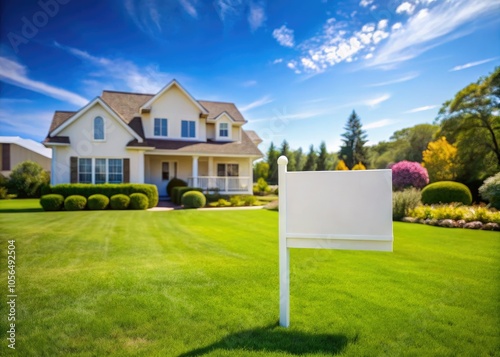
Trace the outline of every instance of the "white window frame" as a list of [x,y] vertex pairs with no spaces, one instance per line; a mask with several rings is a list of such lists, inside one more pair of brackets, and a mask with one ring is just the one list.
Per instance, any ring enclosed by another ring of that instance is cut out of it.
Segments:
[[[240,177],[240,165],[239,163],[231,162],[217,162],[216,165],[217,177]],[[228,166],[230,165],[235,165],[237,166],[238,174],[237,176],[229,176],[228,173]],[[219,165],[224,165],[224,174],[223,176],[219,176]]]
[[[178,162],[176,161],[162,161],[161,164],[161,180],[167,182],[171,180],[173,178],[177,177],[178,169]],[[168,174],[169,172],[169,177],[166,179],[165,180],[164,175],[163,166],[164,164],[168,164],[169,168]],[[173,171],[172,169],[173,167]]]
[[[190,120],[184,119],[182,120],[181,121],[181,138],[185,139],[192,140],[197,138],[197,121],[195,120]],[[187,136],[183,136],[182,127],[184,122],[186,122],[188,123],[187,132]],[[190,124],[191,122],[194,123],[194,133],[191,133],[190,128]],[[194,134],[192,137],[191,134]]]
[[[219,123],[219,127],[218,134],[219,138],[229,139],[230,137],[230,124],[226,122],[221,122],[223,123]],[[226,135],[222,135],[222,132],[223,130],[226,131]],[[223,125],[225,125],[225,129],[222,128]]]
[[[168,118],[154,118],[153,125],[153,136],[159,138],[167,138],[169,133],[168,122]],[[156,135],[155,131],[156,125],[156,121],[159,120],[160,122],[160,135]],[[163,124],[162,126],[163,120],[165,120],[165,123],[166,135],[163,135],[161,134],[163,126]]]
[[[121,160],[121,182],[112,182],[115,183],[124,183],[124,158],[102,157],[96,157],[90,158],[86,157],[82,157],[78,159],[78,183],[83,183],[80,179],[80,160],[84,159],[85,160],[91,160],[91,182],[83,182],[86,183],[96,184],[96,164],[97,160],[105,160],[105,181],[100,183],[110,183],[109,178],[110,172],[109,168],[110,160]],[[89,174],[87,171],[83,174]]]
[[[106,123],[105,119],[101,116],[96,116],[93,121],[93,140],[98,142],[102,142],[106,140]],[[96,121],[97,119],[101,119],[102,123],[102,139],[97,139],[96,136]]]

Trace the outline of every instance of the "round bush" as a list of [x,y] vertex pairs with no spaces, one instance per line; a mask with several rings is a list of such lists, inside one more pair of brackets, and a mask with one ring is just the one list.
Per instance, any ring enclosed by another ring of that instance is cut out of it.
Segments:
[[175,177],[171,179],[167,185],[166,189],[168,197],[172,197],[172,191],[174,187],[183,186],[187,186],[187,183],[184,181],[178,178],[175,178]]
[[41,197],[40,202],[40,204],[44,210],[45,211],[59,211],[62,209],[64,202],[64,198],[62,195],[56,194],[49,194]]
[[393,189],[397,191],[412,187],[418,188],[422,188],[429,183],[429,179],[428,174],[426,169],[416,162],[402,161],[395,164],[391,166],[392,172]]
[[91,195],[88,199],[88,208],[91,210],[103,210],[107,208],[109,204],[110,199],[106,196],[101,194],[93,194],[95,195]]
[[181,202],[182,200],[182,205],[186,208],[199,208],[204,207],[206,203],[206,199],[204,194],[200,192],[196,191],[187,191],[182,197]]
[[452,203],[454,202],[461,203],[465,205],[470,205],[472,202],[472,195],[468,187],[463,184],[457,182],[449,181],[442,181],[430,184],[422,190],[422,203],[425,204]]
[[68,211],[77,211],[82,210],[86,207],[87,200],[84,196],[78,195],[72,195],[67,197],[64,201],[64,208]]
[[112,196],[110,200],[110,203],[111,209],[116,210],[124,210],[128,208],[130,202],[130,198],[127,196],[123,194],[117,194],[113,196]]
[[479,189],[479,193],[483,199],[489,202],[491,206],[499,210],[500,210],[500,171],[496,174],[486,179],[483,184]]
[[149,207],[149,202],[148,198],[145,194],[139,193],[134,193],[130,195],[130,201],[129,208],[135,210],[145,210]]

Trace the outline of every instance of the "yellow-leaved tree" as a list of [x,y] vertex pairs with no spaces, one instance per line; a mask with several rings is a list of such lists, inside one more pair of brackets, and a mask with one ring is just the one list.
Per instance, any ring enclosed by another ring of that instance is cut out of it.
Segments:
[[337,165],[336,170],[349,170],[349,169],[345,163],[344,160],[340,160],[338,164]]
[[364,166],[362,162],[359,162],[359,163],[353,166],[352,170],[366,170],[365,164]]
[[422,165],[427,169],[430,182],[454,180],[457,176],[458,171],[457,148],[448,142],[444,136],[437,140],[429,143],[427,150],[423,151],[423,161]]

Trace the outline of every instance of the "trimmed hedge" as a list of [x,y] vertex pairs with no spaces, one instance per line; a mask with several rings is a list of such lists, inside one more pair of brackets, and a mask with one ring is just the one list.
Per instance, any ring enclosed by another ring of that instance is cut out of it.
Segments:
[[186,208],[199,208],[204,207],[206,203],[206,199],[204,194],[203,193],[198,191],[193,190],[185,193],[182,197],[182,205]]
[[103,210],[107,208],[109,204],[110,199],[106,196],[101,194],[94,194],[89,197],[87,202],[89,210]]
[[63,196],[58,194],[49,194],[41,197],[40,202],[40,204],[44,210],[45,211],[58,211],[62,210],[65,201]]
[[188,187],[182,186],[177,186],[172,189],[172,194],[171,199],[174,204],[180,205],[182,201],[182,197],[186,192],[193,191],[203,192],[204,191],[200,188]]
[[147,209],[149,204],[147,196],[141,193],[135,193],[130,195],[130,201],[129,208],[135,210],[145,210]]
[[77,211],[85,209],[86,203],[87,205],[87,201],[86,197],[79,195],[72,195],[67,197],[64,201],[64,208],[68,211]]
[[471,192],[468,187],[461,183],[450,181],[440,181],[427,185],[422,191],[422,203],[427,205],[443,203],[455,203],[453,202],[461,203],[465,205],[470,205],[472,202],[472,196]]
[[178,186],[185,187],[187,186],[187,183],[184,181],[178,178],[174,177],[169,182],[166,188],[167,194],[172,200],[172,190],[176,187],[180,187]]
[[126,210],[128,207],[130,202],[130,198],[127,196],[123,194],[116,194],[111,197],[110,201],[110,205],[113,210]]
[[66,198],[67,197],[73,195],[80,195],[87,198],[95,194],[101,194],[110,198],[115,195],[120,194],[128,196],[134,193],[144,193],[148,198],[149,204],[148,208],[155,207],[158,203],[159,197],[157,187],[151,184],[59,184],[52,187],[51,185],[48,193],[59,194]]

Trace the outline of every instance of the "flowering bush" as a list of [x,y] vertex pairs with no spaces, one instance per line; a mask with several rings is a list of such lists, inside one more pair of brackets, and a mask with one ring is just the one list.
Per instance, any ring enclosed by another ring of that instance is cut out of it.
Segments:
[[500,210],[500,172],[486,179],[483,184],[479,189],[479,192],[482,198],[490,202],[490,205],[495,208]]
[[392,173],[393,189],[398,191],[409,187],[422,188],[428,184],[429,180],[428,174],[426,169],[422,167],[419,163],[415,162],[406,161],[402,161],[395,164],[391,167]]

